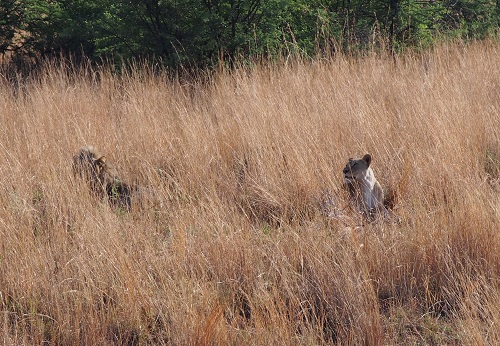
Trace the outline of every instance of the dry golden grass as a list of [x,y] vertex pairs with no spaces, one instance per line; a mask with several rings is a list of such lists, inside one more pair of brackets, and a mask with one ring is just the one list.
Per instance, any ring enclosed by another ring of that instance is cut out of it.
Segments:
[[[0,342],[7,344],[95,345],[100,344],[230,345],[413,344],[488,345],[500,339],[500,54],[499,44],[489,42],[466,45],[444,45],[422,54],[410,54],[392,59],[375,55],[356,60],[343,57],[312,62],[290,62],[219,71],[203,83],[184,83],[145,71],[119,76],[103,71],[78,71],[54,64],[35,80],[26,81],[14,92],[8,81],[1,82],[0,139]],[[401,222],[381,221],[362,225],[359,217],[345,208],[342,221],[325,217],[319,203],[326,190],[338,210],[346,207],[346,195],[340,188],[346,158],[372,153],[374,172],[384,188],[400,193],[396,213]],[[111,208],[105,201],[95,200],[85,184],[72,176],[72,156],[84,144],[95,145],[114,164],[122,178],[153,192],[159,202],[137,202],[129,213]]]

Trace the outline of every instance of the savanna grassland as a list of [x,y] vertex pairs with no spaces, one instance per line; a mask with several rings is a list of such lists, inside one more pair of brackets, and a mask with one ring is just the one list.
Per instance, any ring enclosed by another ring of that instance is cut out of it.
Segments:
[[[134,72],[119,74],[103,69],[77,69],[53,63],[36,76],[19,81],[3,76],[0,85],[0,342],[7,345],[330,345],[489,345],[500,341],[500,44],[490,41],[465,45],[444,44],[429,51],[390,57],[373,54],[357,59],[340,56],[325,60],[266,63],[215,72],[199,81],[188,82],[138,67]],[[347,207],[348,199],[342,188],[342,170],[348,158],[371,153],[375,174],[386,191],[395,191],[399,196],[392,220],[368,223]],[[92,196],[87,185],[72,174],[72,156],[85,144],[96,146],[116,168],[123,180],[143,187],[146,193],[136,197],[129,213]],[[342,216],[341,220],[325,214],[326,206]]]

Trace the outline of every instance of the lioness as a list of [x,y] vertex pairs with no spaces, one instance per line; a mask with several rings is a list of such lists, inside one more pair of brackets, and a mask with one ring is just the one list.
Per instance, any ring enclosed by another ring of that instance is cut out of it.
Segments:
[[129,210],[131,206],[131,188],[119,178],[115,169],[112,165],[107,162],[105,156],[100,154],[93,146],[83,146],[73,158],[73,171],[75,176],[79,176],[89,184],[91,190],[98,198],[102,198],[106,196],[110,204],[115,207],[119,207],[123,209]]
[[344,187],[348,190],[351,200],[353,201],[360,212],[367,216],[373,216],[374,213],[378,211],[385,210],[385,207],[383,206],[384,196],[381,186],[376,179],[370,165],[372,160],[371,155],[367,154],[360,159],[356,159],[350,158],[343,171],[344,175]]

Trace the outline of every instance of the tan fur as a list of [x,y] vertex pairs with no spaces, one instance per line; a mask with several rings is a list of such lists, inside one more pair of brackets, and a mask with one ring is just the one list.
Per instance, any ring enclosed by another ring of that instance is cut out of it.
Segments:
[[119,178],[115,169],[111,164],[107,162],[105,156],[101,155],[93,146],[83,146],[73,158],[73,171],[75,176],[79,177],[88,183],[93,194],[100,198],[107,197],[110,203],[114,206],[130,209],[130,187]]
[[381,186],[376,179],[372,169],[370,166],[371,162],[371,156],[367,154],[362,158],[350,159],[343,170],[344,176],[344,186],[348,191],[351,199],[359,211],[366,215],[371,215],[375,212],[385,210],[384,205],[383,207],[384,195]]

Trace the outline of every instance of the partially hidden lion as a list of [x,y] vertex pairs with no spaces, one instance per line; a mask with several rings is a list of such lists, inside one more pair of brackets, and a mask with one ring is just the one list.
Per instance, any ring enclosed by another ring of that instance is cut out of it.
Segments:
[[381,186],[375,177],[372,169],[370,166],[372,159],[370,154],[366,154],[361,158],[349,158],[348,162],[343,170],[344,178],[344,186],[349,193],[350,199],[361,213],[366,216],[371,217],[378,212],[385,212],[386,209],[384,205],[384,194]]
[[93,146],[83,146],[73,158],[73,171],[74,175],[84,180],[89,186],[92,193],[100,199],[107,198],[111,206],[126,210],[130,210],[131,206],[131,187],[119,178],[116,170],[113,165],[106,161],[105,156],[100,154]]

